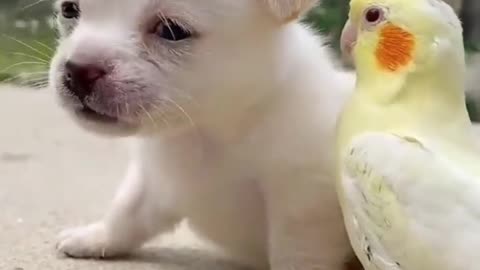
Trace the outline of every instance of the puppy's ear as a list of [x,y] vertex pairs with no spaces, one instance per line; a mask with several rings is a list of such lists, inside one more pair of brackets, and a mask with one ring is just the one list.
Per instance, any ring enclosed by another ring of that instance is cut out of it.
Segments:
[[275,17],[279,20],[284,23],[299,19],[301,17],[314,6],[318,3],[318,0],[260,0],[265,3]]

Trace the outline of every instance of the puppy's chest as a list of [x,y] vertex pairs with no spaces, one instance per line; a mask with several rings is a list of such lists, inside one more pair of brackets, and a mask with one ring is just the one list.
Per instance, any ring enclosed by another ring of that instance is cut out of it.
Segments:
[[250,152],[247,145],[225,145],[203,138],[191,141],[187,144],[178,145],[177,147],[170,147],[165,154],[169,157],[165,164],[162,164],[163,172],[168,174],[171,182],[182,199],[182,203],[193,204],[193,206],[208,205],[211,207],[228,207],[229,202],[236,204],[241,201],[250,200],[257,200],[260,195],[259,186],[258,182],[261,178],[261,165],[256,160],[256,155]]

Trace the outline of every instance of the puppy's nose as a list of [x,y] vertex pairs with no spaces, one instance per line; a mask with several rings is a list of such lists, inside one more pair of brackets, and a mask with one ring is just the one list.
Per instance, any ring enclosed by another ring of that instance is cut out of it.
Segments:
[[95,83],[106,74],[106,70],[97,65],[89,64],[80,64],[70,61],[68,61],[65,65],[64,79],[65,85],[69,90],[81,100],[83,101],[86,97],[92,93]]

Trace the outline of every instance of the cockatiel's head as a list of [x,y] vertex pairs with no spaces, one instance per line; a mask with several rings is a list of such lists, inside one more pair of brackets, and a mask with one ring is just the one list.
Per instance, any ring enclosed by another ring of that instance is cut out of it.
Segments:
[[451,7],[440,0],[351,0],[349,18],[342,33],[341,44],[342,52],[353,57],[359,77],[379,76],[379,71],[385,78],[391,75],[406,74],[421,71],[431,72],[430,68],[440,65],[451,65],[456,68],[464,66],[464,59],[462,29],[461,23]]

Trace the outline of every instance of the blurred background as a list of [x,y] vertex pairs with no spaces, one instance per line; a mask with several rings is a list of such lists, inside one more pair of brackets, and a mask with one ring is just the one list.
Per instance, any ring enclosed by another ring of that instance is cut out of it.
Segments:
[[[32,87],[36,89],[42,89],[47,82],[47,73],[49,60],[54,51],[56,35],[52,15],[52,0],[0,0],[0,83],[6,83]],[[469,68],[469,79],[467,84],[468,100],[468,106],[473,120],[480,120],[480,76],[476,76],[480,71],[480,53],[476,54],[480,46],[480,0],[445,0],[453,7],[464,23],[464,30],[465,46]],[[348,0],[323,0],[322,5],[315,9],[307,16],[306,21],[313,25],[315,29],[326,35],[333,48],[338,52],[338,40],[348,12]]]

